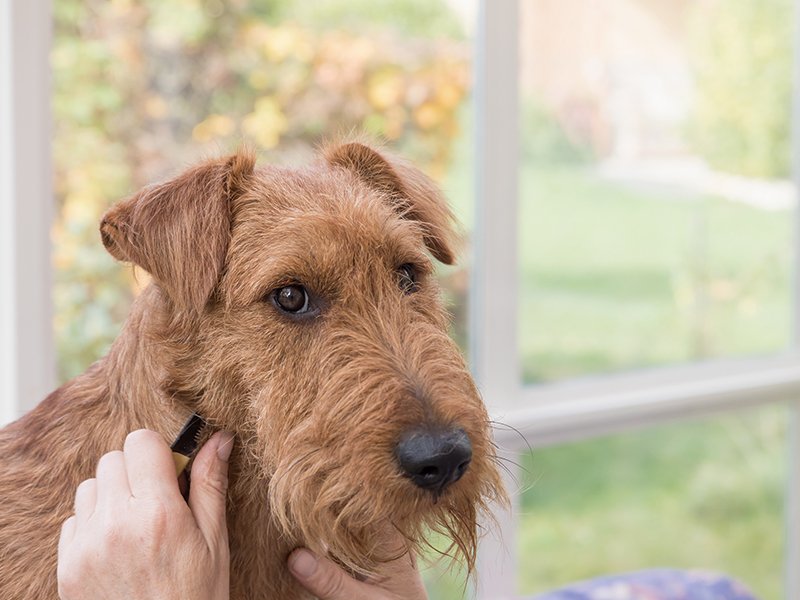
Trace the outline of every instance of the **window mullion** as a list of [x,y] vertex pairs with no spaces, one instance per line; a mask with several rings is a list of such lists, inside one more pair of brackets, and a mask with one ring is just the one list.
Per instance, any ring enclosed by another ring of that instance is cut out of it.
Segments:
[[476,215],[473,239],[474,263],[472,267],[470,355],[475,377],[490,405],[494,403],[506,410],[518,396],[519,378],[516,337],[517,327],[517,212],[519,145],[518,118],[518,4],[517,0],[482,0],[477,39],[475,99],[476,113]]
[[[476,215],[473,239],[474,256],[470,302],[470,357],[475,378],[491,412],[506,411],[519,403],[520,383],[517,344],[517,207],[519,159],[518,94],[518,0],[481,0],[475,59],[476,169]],[[515,514],[498,513],[500,532],[485,539],[480,549],[478,570],[482,598],[514,597],[516,591]],[[513,505],[520,499],[508,481]]]

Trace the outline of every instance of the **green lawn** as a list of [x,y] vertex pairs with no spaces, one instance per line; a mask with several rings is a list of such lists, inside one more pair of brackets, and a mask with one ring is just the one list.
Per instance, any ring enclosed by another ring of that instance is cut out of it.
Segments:
[[734,574],[765,600],[781,599],[782,567],[785,409],[779,406],[755,412],[703,422],[685,423],[538,451],[523,462],[536,482],[524,495],[518,545],[520,556],[520,592],[533,593],[589,577],[657,566],[712,569]]
[[769,353],[784,349],[789,344],[789,303],[792,218],[790,212],[768,212],[717,198],[658,193],[653,190],[630,189],[600,180],[586,169],[552,166],[546,169],[524,169],[521,174],[520,239],[520,348],[525,382],[546,381],[575,375],[611,371],[711,357]]

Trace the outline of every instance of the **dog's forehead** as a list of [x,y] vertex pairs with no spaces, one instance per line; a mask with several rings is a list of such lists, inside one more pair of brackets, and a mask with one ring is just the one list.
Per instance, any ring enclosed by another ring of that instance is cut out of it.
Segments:
[[371,188],[351,172],[345,169],[319,165],[302,168],[290,168],[267,165],[255,171],[242,197],[235,203],[234,211],[249,219],[284,217],[299,214],[323,213],[360,215],[362,220],[379,219],[394,215],[394,211],[377,190]]
[[246,192],[233,203],[232,237],[268,240],[278,238],[285,240],[290,232],[294,238],[305,239],[307,243],[318,241],[328,244],[354,244],[362,248],[372,240],[382,244],[389,240],[419,245],[420,241],[413,234],[417,232],[417,226],[399,215],[389,198],[367,185],[345,169],[316,166],[300,169],[293,169],[267,166],[257,170]]
[[387,198],[369,187],[345,170],[320,167],[293,169],[268,166],[257,170],[247,189],[232,205],[232,231],[227,260],[228,279],[239,281],[237,294],[244,301],[257,297],[264,292],[260,286],[286,284],[281,278],[314,277],[323,285],[322,278],[334,279],[365,269],[373,270],[378,263],[393,268],[406,263],[429,265],[418,224],[401,217]]

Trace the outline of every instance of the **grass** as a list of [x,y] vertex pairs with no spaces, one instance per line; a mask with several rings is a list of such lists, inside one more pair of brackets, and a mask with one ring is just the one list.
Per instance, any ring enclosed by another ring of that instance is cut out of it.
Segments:
[[791,219],[788,212],[769,212],[715,198],[629,189],[600,180],[585,168],[555,167],[546,169],[524,169],[521,174],[520,239],[520,349],[525,383],[537,382],[590,373],[612,371],[712,357],[761,354],[783,350],[789,344],[790,312]]
[[521,593],[532,594],[589,577],[659,566],[712,569],[735,575],[764,600],[778,600],[781,596],[782,568],[785,409],[778,406],[756,412],[704,422],[685,423],[538,451],[525,459],[525,465],[537,482],[524,494],[518,546],[522,565],[519,584]]

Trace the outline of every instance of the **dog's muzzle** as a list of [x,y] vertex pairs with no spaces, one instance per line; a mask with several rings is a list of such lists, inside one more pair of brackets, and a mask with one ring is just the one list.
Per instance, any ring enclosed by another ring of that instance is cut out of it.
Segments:
[[440,430],[418,429],[405,433],[396,447],[396,456],[404,475],[408,477],[420,488],[440,493],[448,486],[460,479],[467,470],[472,459],[472,449],[469,437],[463,429],[454,429]]

